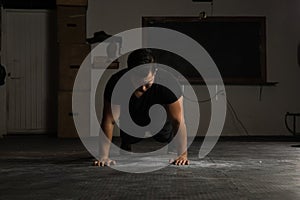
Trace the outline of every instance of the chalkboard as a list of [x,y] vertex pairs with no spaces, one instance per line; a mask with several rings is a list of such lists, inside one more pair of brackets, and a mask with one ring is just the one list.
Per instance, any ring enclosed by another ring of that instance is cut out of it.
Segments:
[[[142,17],[142,23],[143,27],[163,27],[179,31],[191,37],[204,47],[216,64],[221,74],[225,84],[262,84],[266,82],[266,48],[265,17],[210,17],[206,18],[190,17]],[[166,51],[157,50],[155,51],[157,62],[170,66],[177,70],[182,74],[192,83],[203,83],[201,75],[196,71],[194,67],[183,58]]]

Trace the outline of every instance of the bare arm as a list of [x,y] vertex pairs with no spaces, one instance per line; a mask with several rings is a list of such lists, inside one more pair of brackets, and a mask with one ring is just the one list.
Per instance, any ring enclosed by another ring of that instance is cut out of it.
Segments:
[[184,117],[183,106],[182,97],[175,102],[171,104],[167,105],[167,107],[168,115],[172,122],[173,130],[173,135],[178,134],[176,139],[177,151],[178,156],[173,163],[177,165],[182,165],[189,164],[189,162],[187,156],[187,134],[185,122]]
[[101,124],[101,128],[103,132],[106,137],[103,137],[102,133],[100,133],[99,150],[99,160],[96,164],[96,165],[101,166],[110,165],[110,163],[114,164],[115,162],[109,159],[109,155],[111,140],[112,142],[113,131],[115,124],[114,115],[117,119],[118,118],[120,114],[120,106],[118,105],[114,105],[109,102],[105,100],[104,102],[103,113]]

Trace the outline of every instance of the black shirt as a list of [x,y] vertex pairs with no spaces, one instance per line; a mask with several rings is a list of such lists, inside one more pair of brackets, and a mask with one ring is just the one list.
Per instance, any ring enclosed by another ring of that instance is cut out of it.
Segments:
[[[133,120],[137,125],[141,126],[145,126],[150,123],[149,110],[154,104],[159,104],[164,106],[164,105],[173,103],[179,99],[182,95],[182,91],[180,86],[176,78],[171,74],[163,69],[159,69],[156,73],[155,80],[151,87],[146,91],[139,97],[136,97],[133,93],[129,101],[129,112]],[[120,105],[120,122],[122,122],[122,110],[128,105],[124,105],[124,100],[120,94],[114,101],[116,102],[111,102],[112,94],[115,86],[119,80],[129,69],[124,69],[111,76],[105,88],[104,95],[104,99],[109,102],[113,104]],[[162,85],[170,85],[171,83],[173,92],[169,89]],[[135,90],[130,90],[133,92]]]

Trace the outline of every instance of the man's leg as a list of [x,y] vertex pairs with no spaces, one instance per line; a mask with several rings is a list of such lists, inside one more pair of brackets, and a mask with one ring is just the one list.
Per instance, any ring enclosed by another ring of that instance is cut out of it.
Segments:
[[137,143],[138,142],[142,140],[142,138],[138,138],[130,135],[122,131],[120,131],[121,140],[121,144],[120,148],[127,151],[131,151],[132,150],[131,148],[131,144]]
[[153,136],[154,139],[159,142],[165,143],[169,143],[173,138],[173,128],[171,123],[168,119],[161,131]]
[[[174,137],[173,134],[173,128],[170,121],[167,121],[163,128],[160,132],[153,136],[154,139],[159,142],[164,143],[170,143]],[[174,145],[168,144],[168,153],[176,153],[176,147]]]

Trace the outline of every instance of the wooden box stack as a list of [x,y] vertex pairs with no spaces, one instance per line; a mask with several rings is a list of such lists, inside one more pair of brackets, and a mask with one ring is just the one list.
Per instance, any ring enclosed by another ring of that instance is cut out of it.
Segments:
[[[91,49],[90,45],[86,43],[86,13],[88,0],[56,0],[57,10],[57,37],[59,49],[59,77],[58,100],[58,137],[63,138],[77,138],[78,134],[76,130],[73,118],[78,117],[79,113],[74,114],[72,111],[72,95],[74,82],[79,69],[86,56],[90,53]],[[90,96],[90,80],[86,80],[80,87],[80,94]],[[89,133],[89,126],[84,128],[87,134]],[[86,72],[86,76],[90,76],[90,72]],[[85,116],[85,119],[89,120],[89,116]]]

